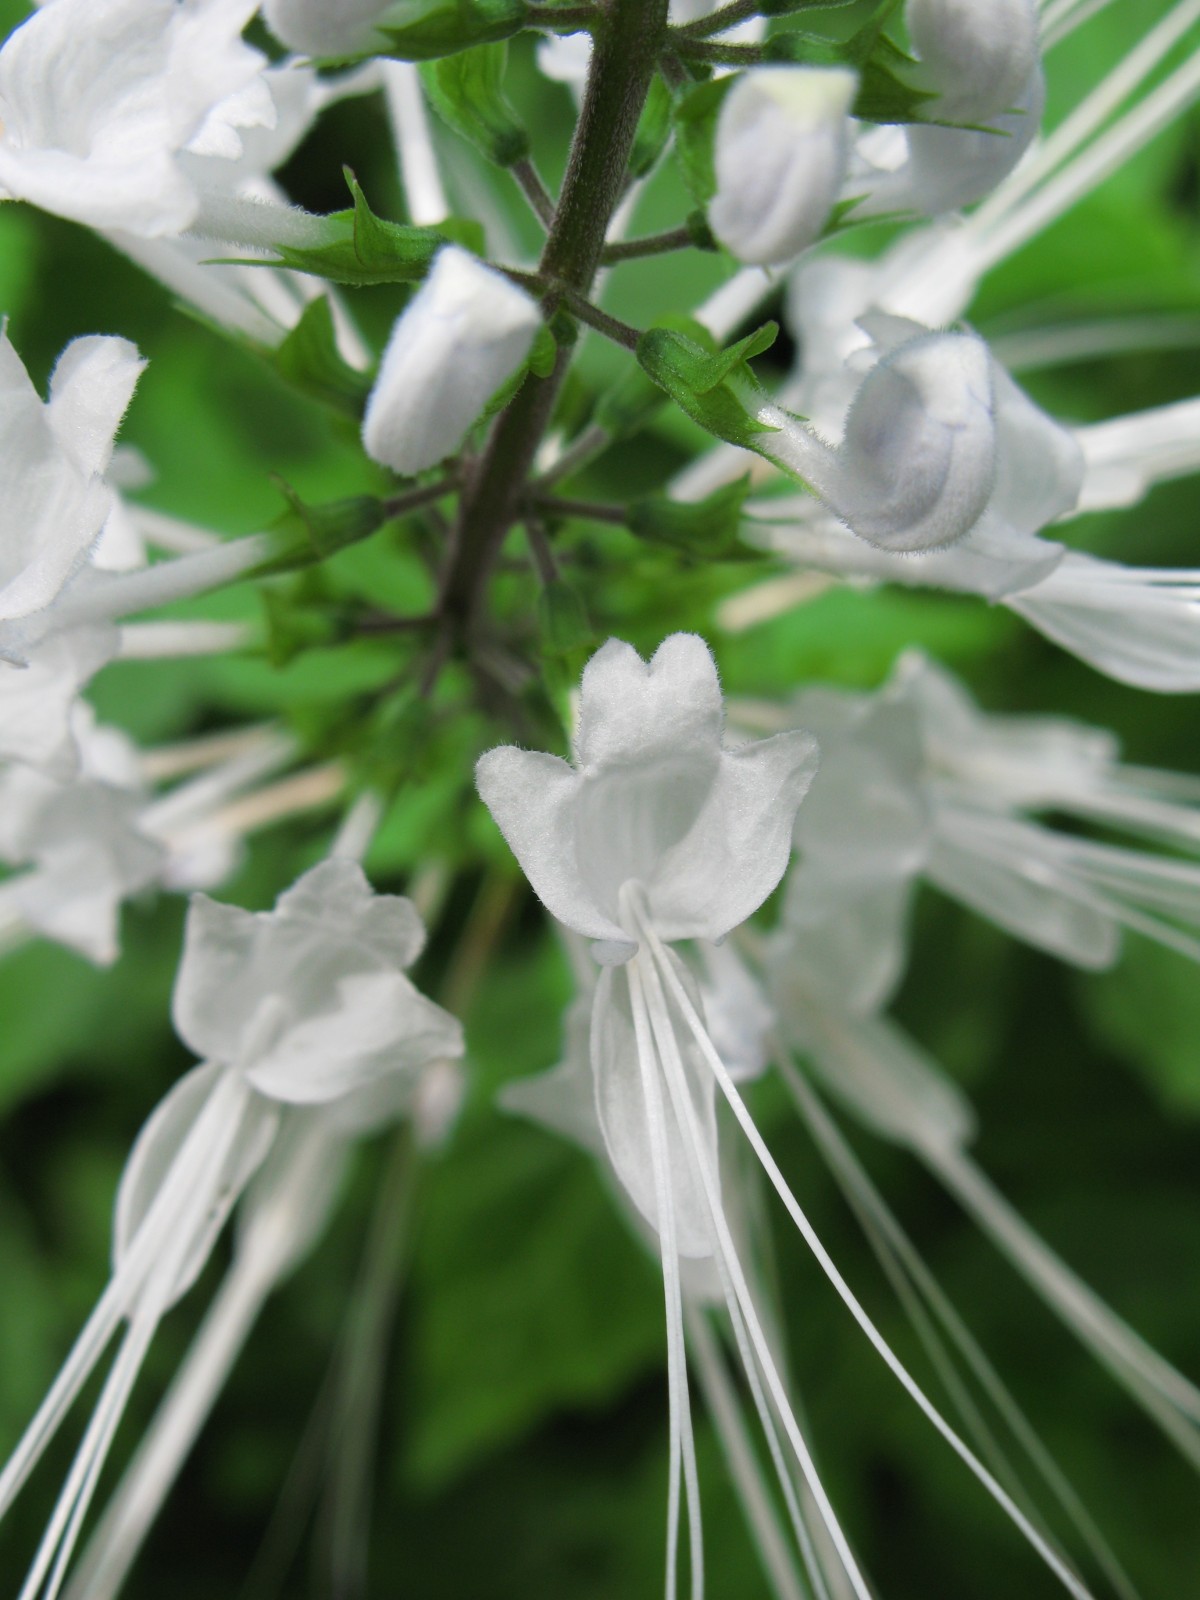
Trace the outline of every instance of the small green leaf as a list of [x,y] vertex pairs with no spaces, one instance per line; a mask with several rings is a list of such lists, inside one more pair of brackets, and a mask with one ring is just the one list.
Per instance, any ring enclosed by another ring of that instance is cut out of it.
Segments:
[[375,26],[387,42],[381,53],[403,60],[426,61],[448,56],[481,45],[502,41],[519,32],[530,20],[533,9],[523,0],[402,0],[390,8]]
[[539,378],[549,377],[557,359],[559,345],[554,333],[549,325],[543,324],[537,332],[526,363],[529,371]]
[[656,77],[652,81],[639,121],[629,159],[629,174],[636,179],[648,174],[660,157],[670,134],[673,108],[671,95],[662,79]]
[[742,508],[751,485],[747,475],[697,502],[680,502],[657,496],[635,501],[628,508],[628,526],[635,535],[650,542],[669,545],[692,554],[713,558],[759,554],[742,545],[738,537]]
[[275,366],[284,378],[304,392],[354,417],[360,416],[371,382],[369,374],[350,367],[338,350],[332,310],[328,297],[323,295],[308,304],[296,325],[273,353]]
[[425,89],[436,112],[452,128],[477,147],[491,163],[506,168],[527,157],[530,146],[529,135],[503,91],[508,45],[498,42],[477,46],[423,65],[420,70]]

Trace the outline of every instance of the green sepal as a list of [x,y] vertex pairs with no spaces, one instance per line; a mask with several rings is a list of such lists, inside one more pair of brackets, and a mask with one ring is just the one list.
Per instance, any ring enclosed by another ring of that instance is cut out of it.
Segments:
[[384,42],[379,53],[403,60],[426,61],[448,56],[481,45],[499,42],[513,36],[530,22],[535,10],[523,0],[399,0],[375,25]]
[[847,40],[835,41],[796,30],[780,32],[767,39],[762,46],[764,61],[850,68],[859,74],[859,87],[850,113],[861,120],[901,124],[925,121],[925,107],[936,96],[911,84],[911,76],[918,63],[882,31],[885,23],[897,8],[895,0],[885,0],[875,14]]
[[588,644],[593,636],[593,631],[582,600],[576,590],[561,578],[555,578],[542,588],[538,601],[538,623],[544,649],[552,655],[565,655]]
[[479,149],[488,161],[504,169],[528,157],[530,144],[528,132],[502,90],[507,62],[507,44],[499,42],[474,47],[422,65],[419,70],[431,104],[443,121]]
[[381,218],[372,211],[353,173],[347,168],[344,173],[354,201],[352,208],[314,219],[319,225],[319,242],[306,246],[276,245],[274,258],[247,258],[236,263],[244,265],[287,267],[342,284],[360,287],[391,283],[416,283],[425,277],[435,253],[448,242],[457,242],[479,254],[484,248],[483,230],[476,222],[449,218],[436,228],[397,223]]
[[[591,420],[601,427],[614,439],[629,437],[638,431],[663,405],[665,397],[663,387],[648,376],[639,365],[627,369],[614,385],[601,395],[594,409]],[[673,329],[712,351],[717,347],[706,329],[692,318],[680,316],[661,319],[656,327]]]
[[730,75],[700,84],[684,92],[674,103],[673,118],[676,151],[685,183],[699,206],[705,207],[715,194],[717,186],[714,161],[714,149],[717,119],[725,96],[736,79]]
[[649,542],[668,545],[698,556],[714,559],[755,555],[738,539],[742,509],[750,488],[749,474],[734,482],[724,486],[698,502],[681,502],[658,496],[637,500],[629,504],[627,526],[636,536]]
[[327,296],[321,295],[306,306],[298,322],[272,354],[274,365],[286,380],[304,393],[356,418],[360,416],[371,385],[371,376],[350,366],[338,350],[332,307]]
[[296,570],[322,561],[373,534],[391,518],[386,502],[374,496],[359,495],[315,505],[309,504],[285,481],[276,476],[274,482],[290,508],[273,525],[274,554],[250,574],[259,577]]
[[638,122],[628,164],[630,177],[641,178],[648,174],[661,156],[671,132],[673,104],[670,92],[661,78],[655,77],[652,82]]
[[640,367],[701,427],[722,440],[761,453],[761,436],[772,431],[759,421],[741,397],[761,395],[761,389],[746,362],[770,346],[778,333],[778,325],[770,322],[736,344],[715,353],[688,336],[664,327],[653,327],[641,336],[636,352]]

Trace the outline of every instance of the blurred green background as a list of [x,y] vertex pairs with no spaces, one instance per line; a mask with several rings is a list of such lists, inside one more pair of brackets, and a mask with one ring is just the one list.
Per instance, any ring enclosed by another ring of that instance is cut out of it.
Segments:
[[[368,1594],[508,1600],[639,1600],[660,1593],[666,1474],[666,1407],[660,1274],[629,1235],[600,1177],[582,1156],[492,1108],[496,1086],[554,1062],[570,983],[557,948],[469,789],[474,753],[505,733],[466,717],[445,727],[404,785],[368,864],[379,889],[401,890],[431,862],[453,869],[453,887],[418,976],[435,993],[455,971],[454,930],[478,907],[495,922],[494,948],[466,1003],[471,1090],[457,1136],[420,1174],[382,1394]],[[922,899],[899,1017],[968,1086],[982,1117],[978,1159],[1048,1240],[1168,1358],[1200,1376],[1200,982],[1184,960],[1131,937],[1119,968],[1097,978],[1062,969],[931,894]],[[0,1455],[19,1434],[103,1284],[113,1192],[129,1143],[151,1106],[189,1063],[166,1020],[184,905],[167,898],[127,909],[121,962],[103,974],[57,948],[30,945],[0,965]],[[146,502],[231,534],[257,529],[281,510],[271,471],[314,500],[381,486],[349,427],[173,305],[166,293],[85,230],[14,204],[0,207],[0,312],[39,385],[67,339],[87,332],[124,333],[151,359],[122,433],[154,466]],[[386,1148],[365,1150],[329,1237],[271,1304],[127,1589],[132,1597],[328,1595],[328,1517],[286,1500],[274,1526],[300,1553],[278,1582],[260,1548],[284,1481],[303,1472],[305,1435],[347,1315]],[[1055,1595],[1059,1591],[887,1377],[788,1230],[776,1229],[793,1364],[827,1486],[867,1567],[888,1599]],[[1200,1518],[1193,1475],[910,1160],[855,1134],[861,1155],[1149,1598],[1200,1594]],[[780,695],[813,678],[877,686],[902,647],[918,642],[960,673],[989,709],[1065,712],[1117,729],[1132,762],[1198,771],[1195,700],[1151,696],[1105,681],[1000,611],[967,597],[834,591],[717,650],[728,689]],[[990,276],[971,313],[986,335],[1125,310],[1200,313],[1200,123],[1194,110],[1063,221]],[[107,669],[91,693],[102,715],[150,743],[280,713],[317,747],[352,699],[388,679],[390,658],[358,645],[340,656],[314,651],[278,672],[259,658]],[[616,630],[646,650],[678,626],[709,631],[714,602],[759,569],[691,570],[618,534],[590,547],[589,601],[598,638]],[[1188,344],[1031,374],[1032,394],[1062,419],[1096,419],[1196,393],[1200,362]],[[813,1150],[769,1086],[757,1105],[782,1164],[834,1255],[889,1337],[924,1377],[921,1355]],[[285,172],[294,197],[316,210],[342,206],[341,164],[349,160],[381,213],[403,214],[381,104],[373,97],[336,107]],[[1074,545],[1147,565],[1200,565],[1195,480],[1162,486],[1134,511],[1073,522]],[[697,1405],[711,1596],[752,1600],[767,1593],[707,1424]],[[1057,120],[1168,6],[1122,0],[1057,48],[1050,59],[1050,119]],[[611,284],[611,309],[641,323],[693,304],[728,268],[698,255],[623,267]],[[256,839],[228,897],[263,906],[327,845],[334,818],[320,816]],[[692,447],[688,425],[666,418],[595,467],[583,487],[601,498],[657,487]],[[547,181],[560,177],[572,110],[565,90],[538,78],[525,43],[513,51],[509,93],[527,116]],[[69,1456],[70,1428],[0,1530],[0,1592],[15,1592]],[[121,1437],[120,1460],[176,1367],[221,1263],[163,1326]],[[420,589],[420,569],[390,535],[342,562],[348,590]],[[636,231],[675,224],[687,205],[669,164],[647,189]],[[353,299],[364,331],[381,345],[403,293],[378,289]],[[498,218],[530,250],[537,238],[507,178],[494,180]],[[620,355],[589,340],[580,370],[599,385]],[[460,195],[487,179],[446,134]],[[234,594],[198,607],[203,614],[257,616],[254,597]],[[0,0],[5,32],[26,8]]]

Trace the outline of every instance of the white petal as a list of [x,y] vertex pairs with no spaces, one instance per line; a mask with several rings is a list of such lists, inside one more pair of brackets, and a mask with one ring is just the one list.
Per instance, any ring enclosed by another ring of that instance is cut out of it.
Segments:
[[477,764],[476,779],[479,792],[539,899],[560,922],[591,939],[613,942],[617,959],[628,959],[637,942],[600,906],[582,872],[577,847],[576,820],[581,780],[566,762],[549,754],[523,751],[511,746],[486,751]]
[[717,189],[706,216],[718,240],[743,262],[767,265],[781,264],[794,258],[820,235],[843,180],[848,156],[849,128],[848,112],[858,88],[857,74],[842,68],[794,66],[755,67],[740,76],[723,101],[718,118],[714,154]]
[[652,918],[659,935],[667,940],[700,937],[717,941],[750,916],[778,884],[789,862],[795,814],[817,770],[818,751],[810,735],[797,731],[758,741],[735,751],[722,753],[717,778],[690,833],[666,853],[647,885]]
[[[602,972],[595,993],[591,1042],[597,1113],[607,1152],[615,1173],[642,1216],[657,1230],[657,1211],[648,1118],[626,971],[610,968]],[[691,1174],[687,1155],[688,1145],[664,1093],[670,1179],[679,1252],[685,1257],[705,1257],[711,1253],[707,1207],[704,1195]],[[669,998],[667,1005],[681,1046],[689,1089],[714,1171],[717,1147],[713,1080],[688,1041],[690,1036]],[[693,1003],[702,1015],[700,995],[690,974],[672,957]],[[662,1071],[655,1059],[651,1070]]]
[[92,336],[72,340],[60,355],[50,381],[46,418],[64,450],[73,458],[81,473],[104,474],[112,456],[115,435],[146,363],[133,344],[123,338]]
[[580,772],[700,751],[715,763],[723,722],[723,703],[715,663],[707,644],[696,634],[679,633],[667,637],[647,663],[630,644],[612,638],[589,658],[582,677],[576,757]]
[[938,1065],[901,1030],[884,1018],[842,1016],[831,1010],[813,1019],[804,1046],[825,1084],[869,1127],[886,1138],[920,1146],[960,1146],[974,1137],[975,1117],[969,1103]]
[[[161,1101],[139,1133],[126,1164],[119,1187],[114,1218],[113,1251],[114,1271],[118,1271],[193,1128],[203,1113],[225,1070],[218,1066],[202,1065],[188,1072]],[[237,1133],[212,1188],[211,1202],[187,1219],[194,1231],[174,1284],[172,1299],[179,1299],[199,1276],[233,1204],[265,1157],[277,1127],[278,1114],[268,1103],[251,1098],[246,1104]]]
[[318,1105],[359,1089],[378,1078],[394,1074],[410,1074],[436,1057],[462,1054],[461,1025],[443,1009],[421,995],[399,972],[373,972],[348,975],[338,982],[338,1005],[288,1025],[274,1046],[245,1064],[246,1079],[260,1094],[291,1104]]
[[277,899],[276,912],[290,919],[307,919],[328,928],[341,928],[346,935],[370,947],[383,960],[405,969],[413,964],[425,946],[425,927],[413,903],[405,897],[375,894],[358,863],[337,858],[317,864]]
[[907,0],[905,16],[911,40],[922,63],[921,86],[940,91],[935,113],[944,120],[983,123],[1017,103],[1038,63],[1038,18],[1035,0],[990,0],[983,6],[976,0]]

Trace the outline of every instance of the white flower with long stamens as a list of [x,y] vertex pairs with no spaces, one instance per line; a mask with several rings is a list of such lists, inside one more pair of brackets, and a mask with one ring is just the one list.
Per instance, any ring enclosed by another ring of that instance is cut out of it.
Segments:
[[595,953],[605,965],[593,996],[590,1049],[597,1118],[609,1158],[632,1200],[658,1234],[666,1300],[671,1449],[669,1479],[667,1594],[676,1593],[681,1485],[688,1501],[692,1596],[704,1592],[698,1481],[689,1412],[683,1326],[683,1261],[701,1243],[721,1288],[768,1439],[786,1437],[854,1600],[869,1600],[867,1586],[818,1476],[771,1351],[722,1198],[713,1112],[718,1087],[799,1231],[864,1334],[919,1408],[1078,1600],[1089,1592],[924,1394],[861,1307],[824,1248],[763,1141],[709,1033],[697,987],[665,941],[725,937],[764,901],[787,863],[787,833],[813,776],[815,749],[810,738],[769,739],[729,752],[721,746],[721,698],[712,659],[695,636],[675,635],[645,664],[628,645],[610,640],[585,669],[574,763],[509,747],[488,752],[476,769],[480,791],[541,900],[564,925],[596,942]]
[[462,1054],[459,1023],[417,992],[402,972],[419,954],[424,930],[410,901],[373,895],[359,867],[346,860],[330,860],[312,869],[280,898],[273,913],[255,914],[194,900],[173,1001],[180,1036],[209,1059],[186,1075],[160,1104],[141,1131],[123,1175],[115,1211],[113,1277],[49,1393],[0,1477],[0,1515],[11,1502],[123,1320],[129,1326],[21,1594],[32,1600],[49,1576],[48,1596],[58,1592],[120,1415],[161,1317],[198,1277],[226,1217],[272,1146],[283,1106],[327,1107],[362,1092],[369,1094],[393,1075],[416,1075],[429,1061]]
[[43,7],[10,36],[0,53],[0,192],[94,227],[117,228],[148,237],[181,233],[195,221],[201,205],[197,187],[181,158],[185,151],[228,157],[240,153],[239,127],[271,124],[275,109],[260,76],[267,60],[239,37],[257,7],[252,0],[57,0]]
[[814,242],[824,227],[842,182],[848,157],[850,108],[858,86],[857,74],[841,68],[757,67],[740,76],[722,102],[713,150],[717,189],[706,214],[715,237],[741,261],[770,265],[787,263]]
[[1053,810],[1159,839],[1193,852],[1200,837],[1200,819],[1192,806],[1170,800],[1170,776],[1123,768],[1110,735],[1055,718],[991,718],[978,711],[950,676],[916,654],[904,658],[891,684],[876,697],[817,690],[800,695],[793,714],[820,737],[825,758],[808,805],[799,813],[796,835],[800,856],[788,888],[798,907],[867,900],[885,955],[908,889],[921,876],[1030,944],[1087,968],[1105,968],[1117,958],[1121,928],[1139,932],[1194,959],[1200,959],[1200,865],[1186,859],[1103,843],[1053,829],[1035,820],[1038,811]]
[[[878,1013],[900,973],[867,995],[855,981],[839,982],[824,956],[825,947],[844,940],[839,924],[848,921],[851,937],[860,931],[860,904],[847,884],[841,906],[827,893],[822,916],[806,915],[805,893],[790,895],[784,917],[767,944],[762,968],[787,1043],[804,1057],[823,1086],[871,1132],[914,1151],[1071,1330],[1152,1417],[1192,1464],[1200,1469],[1200,1390],[1159,1356],[1062,1262],[1001,1196],[969,1155],[977,1121],[963,1094],[934,1061],[894,1022]],[[1078,787],[1080,770],[1103,764],[1102,738],[1088,738],[1089,731],[1037,719],[1002,718],[991,741],[979,736],[978,720],[964,750],[964,764],[982,763],[990,773],[1010,772],[1015,789],[1022,790],[1021,767],[1034,783],[1047,778],[1055,796]],[[819,1132],[820,1113],[789,1062],[780,1056],[781,1071],[809,1125]],[[1054,761],[1042,766],[1036,753],[1052,744],[1060,733],[1059,783],[1054,782]],[[962,726],[952,715],[940,728],[947,749],[954,748]],[[1006,745],[1013,753],[1011,765],[1003,760]],[[1085,1525],[1076,1523],[1092,1543]]]
[[22,662],[23,651],[5,640],[23,621],[50,606],[84,564],[110,513],[114,497],[104,481],[116,432],[144,365],[134,346],[124,339],[97,336],[76,339],[65,348],[54,370],[46,403],[37,393],[6,334],[0,328],[0,469],[6,489],[0,512],[0,658]]
[[538,304],[518,286],[462,248],[448,245],[438,252],[427,280],[396,323],[381,362],[379,374],[368,401],[362,432],[367,454],[400,474],[416,474],[454,453],[492,395],[519,369],[529,352],[542,319]]

